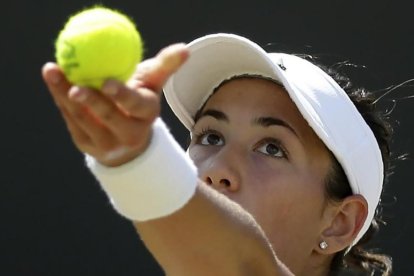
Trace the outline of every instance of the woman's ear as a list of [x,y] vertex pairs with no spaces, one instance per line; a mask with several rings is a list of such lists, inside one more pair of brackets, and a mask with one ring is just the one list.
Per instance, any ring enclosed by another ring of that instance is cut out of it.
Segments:
[[319,253],[324,254],[332,254],[340,251],[350,246],[363,226],[368,214],[368,204],[364,197],[360,195],[353,195],[345,198],[339,205],[335,205],[331,216],[328,218],[330,221],[322,231],[320,240],[316,246]]

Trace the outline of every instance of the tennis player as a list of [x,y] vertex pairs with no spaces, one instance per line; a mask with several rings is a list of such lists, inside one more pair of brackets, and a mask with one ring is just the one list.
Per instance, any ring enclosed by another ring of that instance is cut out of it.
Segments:
[[[353,88],[349,79],[296,56],[282,53],[266,53],[260,46],[246,38],[231,34],[215,34],[202,37],[186,45],[176,44],[163,49],[157,56],[138,65],[136,75],[125,85],[109,79],[100,92],[70,84],[56,64],[47,62],[41,71],[49,90],[62,114],[75,145],[86,157],[86,163],[101,185],[119,214],[131,220],[146,245],[167,275],[329,275],[354,269],[366,272],[379,271],[385,276],[391,273],[390,257],[367,251],[363,246],[377,229],[377,210],[388,165],[390,127],[376,107],[373,98],[365,89]],[[186,152],[181,149],[160,117],[160,99],[162,89],[172,110],[190,133],[191,142]]]

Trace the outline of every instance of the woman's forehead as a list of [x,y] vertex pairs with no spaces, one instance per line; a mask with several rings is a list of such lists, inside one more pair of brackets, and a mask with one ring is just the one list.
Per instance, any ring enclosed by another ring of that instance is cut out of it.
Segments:
[[[248,76],[250,77],[239,77],[229,80],[224,81],[213,93],[207,100],[203,107],[203,109],[208,106],[217,105],[227,106],[229,105],[243,109],[253,106],[260,110],[264,110],[268,109],[272,110],[276,110],[278,103],[282,102],[296,108],[293,102],[289,97],[285,89],[280,85],[271,80],[267,79]],[[262,106],[257,104],[262,103]]]
[[211,114],[212,112],[216,114],[221,113],[228,121],[232,121],[243,124],[252,122],[261,118],[274,118],[280,121],[285,121],[287,125],[295,124],[298,127],[308,127],[300,113],[284,89],[273,82],[259,78],[239,78],[227,82],[220,87],[209,99],[202,110],[197,114],[196,121],[203,115],[207,113]]

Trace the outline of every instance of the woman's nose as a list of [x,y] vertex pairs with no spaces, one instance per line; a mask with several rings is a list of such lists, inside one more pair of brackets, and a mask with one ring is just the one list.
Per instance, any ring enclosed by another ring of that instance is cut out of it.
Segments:
[[220,192],[237,192],[240,188],[241,181],[240,170],[240,159],[236,161],[234,158],[237,158],[234,153],[228,152],[221,152],[209,159],[206,168],[202,171],[201,178],[204,182]]
[[239,186],[236,181],[228,179],[231,177],[223,178],[222,178],[211,175],[212,176],[207,176],[204,181],[209,185],[216,189],[216,190],[223,191],[227,191],[234,192],[238,190],[238,186]]

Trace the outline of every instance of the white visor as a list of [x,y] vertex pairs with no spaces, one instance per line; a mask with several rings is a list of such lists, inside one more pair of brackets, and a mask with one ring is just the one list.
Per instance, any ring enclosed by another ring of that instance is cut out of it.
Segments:
[[199,38],[188,44],[190,52],[190,58],[169,80],[164,88],[165,97],[172,110],[189,131],[194,126],[194,117],[197,112],[211,95],[214,89],[225,80],[240,75],[258,75],[272,79],[282,84],[302,115],[318,136],[331,151],[341,165],[346,174],[353,193],[362,195],[368,203],[368,216],[362,228],[354,241],[353,246],[361,238],[368,229],[374,216],[381,195],[383,180],[383,164],[380,150],[373,133],[356,108],[346,93],[333,79],[317,66],[299,57],[282,53],[267,53],[255,43],[243,37],[230,34],[214,34]]

